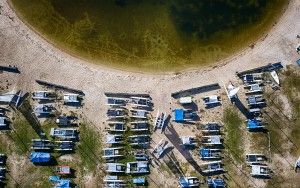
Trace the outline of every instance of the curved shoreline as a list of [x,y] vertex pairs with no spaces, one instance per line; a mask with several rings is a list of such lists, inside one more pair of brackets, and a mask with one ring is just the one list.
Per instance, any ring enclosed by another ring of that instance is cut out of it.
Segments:
[[[55,47],[33,31],[18,18],[15,13],[8,5],[8,0],[0,2],[2,9],[0,17],[1,38],[0,43],[2,48],[1,55],[0,64],[9,64],[17,66],[22,70],[21,79],[27,84],[18,86],[22,89],[29,91],[35,88],[35,79],[39,79],[46,80],[80,89],[88,93],[87,102],[91,107],[97,108],[93,101],[100,100],[92,94],[97,93],[102,95],[105,92],[137,92],[150,93],[162,108],[167,108],[168,105],[163,102],[166,98],[170,98],[169,93],[180,90],[221,81],[226,82],[235,78],[235,72],[252,68],[271,63],[282,61],[284,65],[291,64],[299,57],[295,51],[295,47],[299,42],[296,38],[297,32],[300,31],[300,23],[297,19],[300,15],[300,1],[292,0],[284,13],[277,23],[266,36],[258,41],[253,49],[248,48],[232,57],[223,60],[220,64],[207,67],[184,71],[178,74],[174,73],[162,74],[148,74],[124,71],[115,69],[100,65],[93,64],[77,58]],[[97,119],[92,113],[88,115],[93,119]]]
[[[235,59],[249,50],[251,51],[251,46],[254,45],[254,46],[261,41],[263,41],[270,32],[276,27],[278,22],[285,13],[290,4],[289,0],[280,10],[280,14],[276,14],[276,18],[269,24],[267,29],[265,29],[263,33],[259,34],[259,36],[248,44],[237,50],[234,50],[231,54],[224,58],[220,60],[211,63],[199,65],[193,64],[187,68],[186,67],[179,71],[174,70],[160,71],[155,70],[145,71],[145,68],[140,69],[136,69],[130,66],[125,67],[119,66],[115,63],[111,65],[103,62],[105,60],[94,60],[81,56],[77,53],[70,50],[62,45],[52,41],[53,40],[49,39],[30,24],[22,16],[16,9],[10,0],[5,0],[11,9],[18,18],[18,20],[31,30],[35,32],[40,37],[45,41],[50,44],[55,48],[84,62],[90,65],[95,65],[100,67],[98,68],[105,69],[115,71],[128,72],[149,75],[164,75],[181,74],[203,70],[211,70],[217,67],[223,66],[232,60]],[[93,62],[98,61],[99,63]]]

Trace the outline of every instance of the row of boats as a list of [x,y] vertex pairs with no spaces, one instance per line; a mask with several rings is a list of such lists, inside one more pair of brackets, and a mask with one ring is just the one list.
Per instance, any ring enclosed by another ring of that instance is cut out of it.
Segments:
[[[107,97],[107,105],[110,107],[107,112],[108,122],[108,126],[106,129],[108,133],[106,136],[106,144],[110,146],[103,149],[102,156],[106,161],[106,166],[105,170],[108,175],[104,177],[104,187],[127,187],[128,183],[136,185],[146,185],[147,182],[146,175],[150,173],[150,169],[149,165],[150,157],[147,150],[149,148],[151,139],[150,130],[150,125],[148,121],[148,112],[152,106],[151,98],[130,96],[128,97]],[[131,155],[131,160],[126,163],[118,162],[127,157]],[[129,182],[122,177],[129,175],[134,177]]]

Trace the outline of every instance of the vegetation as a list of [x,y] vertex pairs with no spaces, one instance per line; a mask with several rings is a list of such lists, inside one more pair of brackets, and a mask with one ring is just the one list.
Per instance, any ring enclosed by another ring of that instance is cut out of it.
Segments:
[[80,142],[78,145],[78,153],[80,157],[81,161],[81,169],[90,171],[94,171],[96,169],[97,165],[101,163],[102,161],[101,155],[101,151],[102,147],[101,146],[101,142],[99,134],[94,127],[91,127],[91,125],[87,123],[84,123],[80,125],[80,130],[79,128],[80,134]]
[[23,114],[17,114],[17,118],[15,120],[12,124],[13,129],[9,134],[14,143],[16,148],[15,152],[16,152],[21,155],[28,153],[30,150],[31,143],[31,139],[38,136],[32,128],[30,124],[22,115]]
[[214,1],[208,0],[178,0],[168,1],[146,0],[116,0],[112,1],[102,0],[11,0],[14,6],[25,20],[54,43],[72,53],[93,61],[123,68],[150,70],[154,71],[167,69],[177,71],[189,66],[215,62],[246,46],[248,46],[258,38],[273,25],[274,21],[288,0],[233,0],[218,0]]
[[223,121],[225,124],[226,137],[224,142],[226,147],[232,155],[234,159],[238,161],[242,161],[243,157],[242,158],[243,152],[243,148],[242,150],[243,145],[242,134],[241,126],[243,125],[243,122],[238,113],[235,109],[231,108],[226,108],[224,112],[223,119]]

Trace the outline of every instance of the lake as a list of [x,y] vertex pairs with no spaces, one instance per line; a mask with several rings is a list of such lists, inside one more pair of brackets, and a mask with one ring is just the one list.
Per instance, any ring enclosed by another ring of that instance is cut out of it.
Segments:
[[284,8],[288,1],[282,0],[162,0],[10,0],[20,17],[53,44],[69,53],[92,62],[120,69],[143,72],[158,72],[173,71],[178,72],[188,68],[203,66],[215,63],[249,46],[268,31],[282,13]]

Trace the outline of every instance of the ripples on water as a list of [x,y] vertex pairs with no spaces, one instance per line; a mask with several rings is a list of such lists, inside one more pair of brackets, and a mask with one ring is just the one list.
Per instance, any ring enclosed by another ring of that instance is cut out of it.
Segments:
[[145,70],[150,71],[179,70],[187,67],[215,62],[231,54],[240,48],[244,47],[259,36],[273,22],[277,12],[283,7],[284,1],[276,0],[175,0],[11,0],[15,6],[28,23],[35,27],[49,39],[72,53],[97,62],[104,62],[115,67]]

